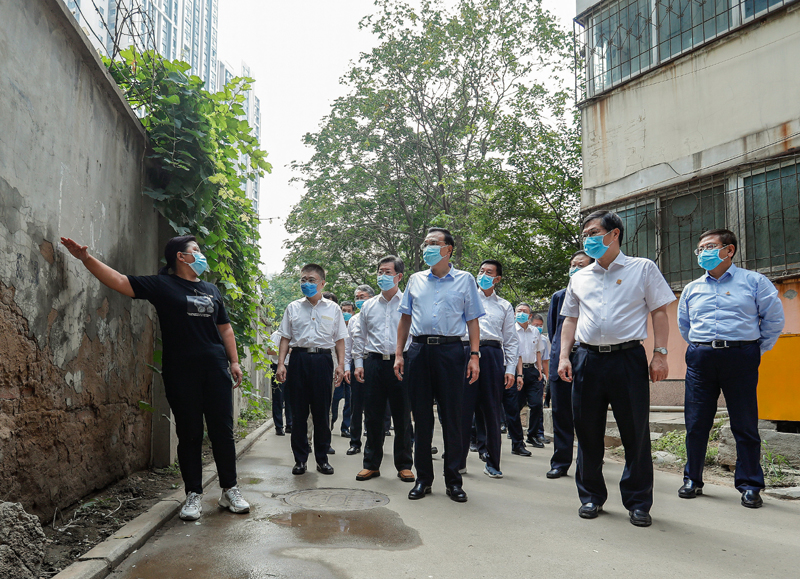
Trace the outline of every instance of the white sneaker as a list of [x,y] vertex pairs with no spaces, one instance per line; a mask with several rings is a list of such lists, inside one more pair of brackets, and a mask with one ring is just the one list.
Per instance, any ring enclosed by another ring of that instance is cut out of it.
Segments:
[[238,486],[234,486],[226,491],[223,491],[222,495],[218,502],[219,506],[227,509],[234,513],[248,513],[250,510],[250,504],[244,499]]
[[187,495],[186,500],[179,513],[179,518],[183,520],[193,521],[199,519],[202,512],[202,495],[194,492],[189,492]]

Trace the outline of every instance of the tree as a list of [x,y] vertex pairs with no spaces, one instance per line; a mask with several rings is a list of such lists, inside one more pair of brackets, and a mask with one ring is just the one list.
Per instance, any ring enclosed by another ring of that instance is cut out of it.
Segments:
[[[315,152],[308,163],[295,166],[307,191],[287,219],[287,231],[296,234],[286,263],[289,269],[304,261],[316,261],[335,271],[333,287],[373,281],[376,261],[384,254],[400,255],[411,270],[424,267],[419,247],[429,226],[449,227],[456,238],[455,264],[472,268],[488,250],[495,257],[513,262],[510,285],[542,293],[563,282],[549,277],[547,282],[524,283],[526,259],[543,257],[549,235],[575,236],[555,223],[574,224],[574,202],[557,202],[577,193],[571,155],[568,170],[553,169],[551,177],[541,163],[555,159],[565,150],[575,153],[575,116],[566,106],[566,92],[548,89],[543,75],[566,70],[571,62],[571,39],[536,0],[462,0],[451,10],[438,0],[424,1],[419,9],[398,0],[377,0],[378,12],[361,20],[380,40],[379,46],[362,55],[342,79],[350,92],[334,102],[319,131],[303,138]],[[508,231],[520,204],[525,207],[525,231]],[[556,257],[564,257],[560,248],[569,243],[558,237]],[[544,110],[555,116],[545,119]],[[504,221],[494,228],[497,217]]]

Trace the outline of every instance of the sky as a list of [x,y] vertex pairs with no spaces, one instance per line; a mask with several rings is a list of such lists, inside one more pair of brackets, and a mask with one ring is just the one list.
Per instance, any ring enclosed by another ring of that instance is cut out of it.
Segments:
[[[312,151],[302,144],[303,135],[316,130],[335,99],[347,91],[338,81],[362,52],[368,52],[377,42],[369,31],[357,29],[361,18],[376,11],[372,0],[299,0],[292,2],[269,0],[219,0],[218,58],[230,63],[238,75],[243,61],[250,67],[250,76],[255,79],[254,90],[261,102],[262,120],[261,143],[274,170],[262,179],[260,204],[262,259],[268,276],[283,270],[284,241],[290,237],[284,228],[285,218],[302,195],[302,184],[289,182],[296,174],[290,168],[293,161],[307,161]],[[543,6],[561,20],[564,27],[571,29],[575,10],[575,0],[544,0]]]

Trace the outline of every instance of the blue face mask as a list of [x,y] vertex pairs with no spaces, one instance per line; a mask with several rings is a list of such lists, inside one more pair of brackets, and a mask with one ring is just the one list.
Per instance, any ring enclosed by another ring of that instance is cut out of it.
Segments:
[[441,246],[435,245],[429,245],[431,246],[426,246],[423,252],[423,259],[428,266],[431,267],[439,263],[443,258],[441,254]]
[[490,289],[494,284],[494,277],[488,275],[482,272],[477,278],[477,282],[480,288],[484,290]]
[[571,277],[581,269],[580,267],[576,266],[569,269],[569,277]]
[[[198,251],[190,254],[194,256],[194,262],[188,264],[198,277],[208,269],[207,261],[205,257],[202,253]],[[189,253],[184,253],[184,255],[189,255]]]
[[542,330],[542,328],[538,326],[533,326],[535,331],[540,334],[541,334]]
[[352,318],[353,314],[348,312],[343,312],[343,316],[346,323],[347,322]]
[[356,309],[357,307],[360,311],[362,309],[363,305],[365,302],[365,300],[357,300],[355,301]]
[[529,315],[522,312],[520,312],[516,314],[516,322],[520,324],[523,324],[529,321]]
[[312,297],[318,293],[317,284],[310,283],[301,283],[301,290],[303,294],[307,297]]
[[720,265],[724,260],[718,256],[721,248],[718,248],[713,250],[704,250],[697,256],[697,260],[700,267],[707,271],[711,271]]
[[391,290],[395,285],[394,278],[395,277],[387,274],[377,275],[377,284],[382,291],[386,291]]
[[584,240],[584,249],[588,256],[595,259],[601,258],[609,248],[609,246],[604,244],[603,239],[608,233],[605,234],[588,237]]

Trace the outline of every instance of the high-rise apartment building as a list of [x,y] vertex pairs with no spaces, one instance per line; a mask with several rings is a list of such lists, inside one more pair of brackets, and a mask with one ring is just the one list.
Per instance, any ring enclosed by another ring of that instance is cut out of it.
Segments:
[[204,80],[207,90],[214,92],[219,88],[217,76],[218,72],[217,45],[218,7],[219,0],[65,0],[68,8],[75,16],[81,27],[98,50],[107,56],[114,54],[114,47],[125,48],[133,44],[144,49],[154,49],[169,60],[180,59],[189,63],[192,67],[191,72]]

